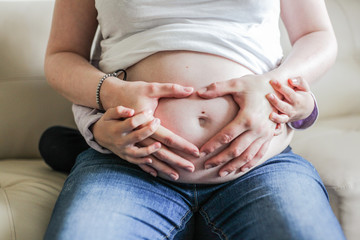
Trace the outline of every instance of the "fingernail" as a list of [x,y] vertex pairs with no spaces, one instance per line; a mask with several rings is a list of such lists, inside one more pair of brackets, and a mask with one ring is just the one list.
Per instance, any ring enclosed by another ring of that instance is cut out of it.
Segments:
[[246,172],[250,169],[247,167],[243,168],[241,170],[242,172]]
[[189,166],[190,167],[186,167],[185,169],[190,172],[193,172],[194,170],[194,168]]
[[159,118],[155,118],[152,123],[155,127],[156,126],[160,125],[160,119]]
[[178,178],[178,176],[176,174],[172,173],[168,175],[172,178],[172,179],[176,181]]
[[271,93],[267,96],[271,99],[274,99],[275,98],[274,94]]
[[130,116],[133,116],[135,112],[133,109],[129,109],[131,110],[128,110],[127,114]]
[[149,158],[145,160],[146,165],[147,164],[151,164],[152,163],[152,159],[150,158]]
[[270,120],[275,121],[276,119],[274,117],[273,113],[274,112],[270,113],[269,118]]
[[184,91],[187,92],[193,92],[194,89],[191,87],[184,87]]
[[152,171],[148,172],[154,177],[158,176],[157,175],[156,172]]
[[230,173],[228,171],[224,171],[220,173],[220,177],[224,177],[228,175]]
[[296,85],[297,84],[299,83],[299,80],[295,78],[294,79],[290,79],[291,82]]
[[150,127],[151,131],[157,131],[155,130],[159,127],[160,123],[160,120],[156,118],[150,123]]
[[154,147],[156,150],[161,148],[161,146],[162,146],[160,142],[156,142],[154,146]]

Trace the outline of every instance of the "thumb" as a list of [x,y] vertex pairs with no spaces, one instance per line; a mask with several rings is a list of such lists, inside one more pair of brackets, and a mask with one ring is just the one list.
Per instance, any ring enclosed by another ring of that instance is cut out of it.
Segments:
[[110,108],[104,113],[104,120],[116,120],[122,118],[127,118],[133,116],[135,112],[133,109],[128,108],[121,106],[116,106],[118,107]]
[[295,78],[289,79],[289,81],[288,81],[291,86],[298,89],[302,91],[310,91],[310,88],[308,83],[301,77],[297,77]]

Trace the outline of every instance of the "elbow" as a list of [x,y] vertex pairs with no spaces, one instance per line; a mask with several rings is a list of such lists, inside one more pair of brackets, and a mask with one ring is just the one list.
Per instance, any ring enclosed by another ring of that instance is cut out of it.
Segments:
[[51,66],[50,62],[51,56],[48,52],[46,52],[44,60],[44,70],[45,78],[47,82],[50,86],[53,86],[54,82],[53,84],[53,77],[52,79],[50,72],[51,74]]
[[58,89],[58,85],[57,81],[58,79],[56,76],[59,74],[56,74],[56,65],[53,64],[56,64],[56,60],[53,58],[56,58],[56,54],[52,54],[47,51],[45,55],[44,62],[44,70],[45,78],[47,82],[50,86],[56,90]]

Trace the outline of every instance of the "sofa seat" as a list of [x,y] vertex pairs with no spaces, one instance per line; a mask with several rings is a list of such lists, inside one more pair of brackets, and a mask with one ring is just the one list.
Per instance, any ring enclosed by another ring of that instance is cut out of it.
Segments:
[[65,174],[51,170],[42,159],[31,160],[27,159],[2,159],[0,162],[0,234],[0,239],[7,239],[11,240],[20,239],[42,239],[51,215],[53,207],[64,182],[66,178]]
[[354,115],[342,116],[326,119],[322,119],[320,123],[305,131],[301,131],[297,132],[292,142],[292,146],[295,152],[301,155],[312,163],[318,171],[328,191],[332,207],[344,230],[349,239],[360,239],[359,233],[360,213],[360,159],[359,155],[360,145],[360,113]]

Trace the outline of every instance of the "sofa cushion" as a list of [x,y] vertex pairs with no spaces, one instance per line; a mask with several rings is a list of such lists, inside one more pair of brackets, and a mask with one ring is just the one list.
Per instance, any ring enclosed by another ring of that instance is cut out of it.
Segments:
[[360,161],[359,157],[360,137],[360,114],[356,115],[351,115],[328,119],[320,121],[311,128],[305,131],[296,132],[292,145],[295,152],[301,155],[312,163],[318,171],[324,182],[329,193],[332,206],[347,235],[348,239],[358,239],[359,235],[360,209]]
[[39,154],[37,149],[37,145],[41,133],[48,127],[54,125],[59,125],[74,126],[71,110],[71,104],[47,85],[44,75],[43,67],[45,51],[49,34],[54,3],[54,0],[34,1],[10,1],[0,1],[0,27],[1,31],[0,38],[0,51],[1,55],[0,74],[0,108],[1,112],[0,131],[2,137],[0,141],[0,159],[9,158],[38,158]]
[[0,160],[0,240],[7,240],[21,239],[32,240],[37,240],[42,239],[50,218],[52,210],[65,179],[66,175],[52,170],[46,166],[43,160]]

